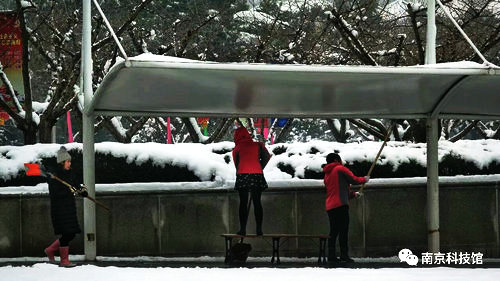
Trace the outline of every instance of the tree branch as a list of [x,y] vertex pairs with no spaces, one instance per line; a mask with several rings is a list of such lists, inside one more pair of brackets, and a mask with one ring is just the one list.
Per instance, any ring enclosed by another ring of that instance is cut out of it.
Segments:
[[411,4],[407,4],[407,10],[410,17],[412,27],[415,37],[416,46],[419,60],[419,64],[425,64],[425,56],[422,39],[421,39],[419,31],[419,27],[418,27],[416,18],[417,14],[414,12]]
[[294,120],[294,118],[289,118],[287,121],[287,122],[276,138],[275,144],[276,143],[280,143],[284,142],[286,135],[288,135],[289,131],[291,130],[292,126],[291,126]]
[[349,119],[347,120],[360,128],[361,128],[365,130],[370,134],[375,137],[381,140],[383,140],[385,136],[383,136],[385,135],[368,124],[363,121],[367,121],[365,120]]
[[357,37],[353,35],[352,31],[347,26],[345,21],[335,8],[334,6],[331,11],[332,17],[329,18],[333,24],[339,32],[342,37],[360,60],[363,63],[367,65],[371,65],[375,66],[378,65],[371,55],[368,53],[363,45]]
[[[129,26],[137,17],[142,10],[153,1],[151,0],[142,0],[140,4],[133,8],[132,10],[123,24],[117,29],[115,33],[118,38]],[[92,52],[94,52],[105,46],[110,43],[114,40],[112,35],[110,34],[109,36],[104,39],[103,39],[96,43],[92,46]],[[81,51],[75,54],[77,55],[75,56],[80,57],[81,55]]]
[[205,144],[214,142],[219,136],[225,127],[226,131],[228,127],[227,124],[228,123],[230,124],[229,118],[222,118],[222,120],[218,125],[214,132],[213,132],[209,138],[202,142],[203,143]]
[[455,142],[463,138],[464,137],[476,126],[479,121],[480,120],[476,120],[472,122],[461,131],[455,135],[450,137],[448,140],[452,142]]
[[189,134],[193,143],[199,143],[200,141],[200,139],[196,131],[188,117],[182,117],[181,119],[183,123],[186,127]]

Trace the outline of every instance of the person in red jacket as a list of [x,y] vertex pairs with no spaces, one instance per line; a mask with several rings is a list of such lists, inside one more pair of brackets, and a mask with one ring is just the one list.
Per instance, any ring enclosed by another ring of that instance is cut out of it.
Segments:
[[245,127],[239,127],[234,132],[234,138],[235,146],[232,153],[234,164],[236,168],[236,177],[235,188],[238,192],[240,201],[239,208],[240,229],[237,234],[242,235],[246,235],[246,227],[248,216],[247,212],[248,194],[250,192],[253,201],[256,224],[256,235],[262,235],[263,210],[261,202],[261,194],[268,186],[263,173],[263,169],[267,164],[271,156],[263,143],[253,141]]
[[349,216],[349,199],[362,197],[362,194],[358,192],[350,192],[350,184],[362,184],[368,182],[369,177],[356,177],[349,169],[342,165],[342,158],[336,153],[329,153],[326,158],[327,163],[323,165],[324,177],[324,182],[326,189],[326,210],[329,218],[330,230],[330,237],[328,243],[328,261],[331,263],[339,262],[335,254],[335,247],[337,236],[339,237],[340,251],[340,261],[349,262],[353,262],[348,253],[348,238]]

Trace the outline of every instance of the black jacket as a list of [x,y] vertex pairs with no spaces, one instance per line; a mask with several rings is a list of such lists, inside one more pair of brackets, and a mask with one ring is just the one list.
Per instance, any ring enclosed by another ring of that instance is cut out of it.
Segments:
[[[55,179],[51,178],[48,181],[51,205],[51,216],[55,234],[63,234],[80,233],[81,231],[77,218],[75,199],[75,196],[67,186]],[[74,176],[71,170],[65,170],[60,166],[53,174],[78,189],[79,185]]]

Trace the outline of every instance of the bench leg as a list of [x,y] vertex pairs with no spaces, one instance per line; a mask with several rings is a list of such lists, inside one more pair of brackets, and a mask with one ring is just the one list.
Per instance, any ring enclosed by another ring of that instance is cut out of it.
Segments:
[[271,261],[271,263],[274,263],[275,259],[277,264],[280,264],[279,250],[280,244],[280,238],[278,237],[274,237],[272,238],[273,244],[273,255]]
[[325,238],[320,238],[319,249],[318,263],[320,264],[324,263],[322,264],[326,263],[326,245],[327,239]]
[[232,245],[232,237],[225,237],[225,259],[224,263],[227,264],[229,263],[229,258],[230,252]]

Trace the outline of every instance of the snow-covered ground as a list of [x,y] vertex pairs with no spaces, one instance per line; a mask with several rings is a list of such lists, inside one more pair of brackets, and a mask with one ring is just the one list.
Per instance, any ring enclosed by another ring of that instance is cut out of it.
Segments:
[[100,281],[137,281],[141,280],[154,281],[174,280],[179,281],[198,280],[213,281],[247,281],[268,280],[272,281],[337,280],[344,280],[355,281],[359,280],[410,281],[442,280],[465,281],[476,280],[480,281],[498,280],[500,273],[500,268],[451,268],[447,267],[425,268],[324,268],[315,266],[299,268],[252,268],[182,267],[178,268],[164,267],[142,268],[108,266],[104,267],[93,265],[83,265],[72,268],[61,268],[56,265],[44,263],[38,263],[31,266],[14,267],[10,266],[0,267],[0,280],[11,281]]

